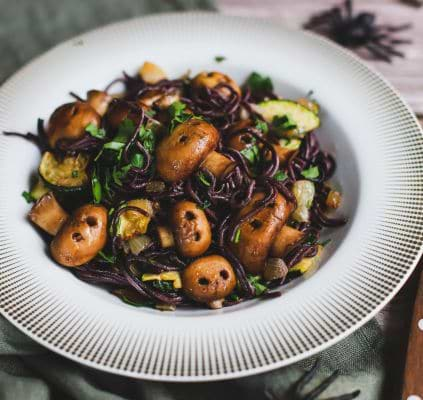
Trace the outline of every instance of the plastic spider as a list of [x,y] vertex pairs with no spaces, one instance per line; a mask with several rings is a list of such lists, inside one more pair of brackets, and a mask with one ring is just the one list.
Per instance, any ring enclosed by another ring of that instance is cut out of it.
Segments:
[[[319,362],[317,359],[316,361],[310,370],[305,373],[293,386],[289,392],[288,395],[289,400],[316,400],[318,396],[322,393],[335,381],[339,374],[337,370],[331,375],[320,383],[317,387],[306,393],[304,393],[305,386],[311,381],[316,374]],[[350,400],[354,399],[359,396],[360,390],[353,391],[355,392],[324,399],[327,400]],[[266,392],[265,394],[267,399],[272,400],[277,400],[276,396],[272,393]]]
[[393,56],[404,57],[405,54],[395,49],[396,45],[412,43],[407,39],[401,39],[394,37],[395,33],[410,28],[411,24],[406,24],[397,26],[387,25],[377,25],[375,14],[367,12],[353,13],[353,4],[352,0],[346,0],[345,2],[324,12],[313,15],[310,19],[303,27],[321,34],[333,40],[343,46],[354,49],[364,47],[376,59],[390,62]]

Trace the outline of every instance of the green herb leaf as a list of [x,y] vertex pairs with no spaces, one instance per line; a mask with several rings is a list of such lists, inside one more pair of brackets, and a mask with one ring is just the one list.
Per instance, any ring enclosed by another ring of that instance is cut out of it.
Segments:
[[32,194],[26,191],[24,191],[23,193],[22,191],[22,196],[26,201],[27,203],[31,203],[36,201],[36,200],[32,195]]
[[313,166],[309,168],[302,171],[301,174],[301,175],[307,179],[314,179],[318,177],[319,177],[319,170],[317,166]]
[[139,133],[139,137],[141,142],[146,150],[151,154],[154,152],[156,141],[156,137],[152,129],[150,128],[146,128],[145,126],[141,126]]
[[238,244],[240,240],[241,236],[241,230],[242,229],[238,228],[235,234],[233,241],[236,244]]
[[232,301],[238,301],[240,299],[239,295],[235,293],[231,293],[230,295],[226,297],[227,300]]
[[275,116],[272,121],[272,127],[276,129],[276,130],[283,131],[294,129],[297,127],[296,123],[291,119],[289,115],[286,115],[282,116]]
[[122,186],[122,179],[125,177],[132,165],[130,164],[129,164],[120,168],[116,166],[114,168],[113,166],[112,175],[113,180],[117,185]]
[[77,178],[79,174],[79,171],[77,170],[73,170],[71,175],[72,175],[73,178]]
[[146,116],[152,118],[156,115],[156,111],[152,109],[147,109],[149,110],[145,110],[144,112]]
[[288,175],[283,171],[277,171],[275,175],[274,174],[273,178],[278,181],[283,181],[287,179],[288,177]]
[[214,58],[217,63],[219,63],[227,59],[225,58],[227,57],[221,56],[215,56]]
[[120,124],[118,128],[118,132],[116,136],[114,137],[113,141],[125,144],[133,134],[135,129],[135,125],[133,121],[127,118],[125,118]]
[[172,133],[176,126],[188,120],[193,117],[193,114],[185,112],[186,106],[187,105],[179,101],[175,101],[177,102],[172,103],[170,107],[169,108],[169,112],[171,117],[171,121],[169,127],[169,132]]
[[324,247],[329,244],[332,240],[333,239],[328,238],[330,239],[327,239],[323,241],[318,243],[320,245],[323,247]]
[[99,251],[98,256],[108,263],[113,264],[116,262],[116,257],[112,255],[108,255],[103,252],[104,251]]
[[265,121],[258,119],[256,119],[256,123],[255,128],[259,130],[265,134],[269,133],[268,132],[268,125]]
[[97,170],[98,169],[94,168],[91,179],[93,199],[96,204],[100,203],[102,198],[102,187],[97,175]]
[[140,153],[135,153],[131,158],[131,165],[137,168],[141,168],[142,167],[144,162],[144,158],[142,154]]
[[261,281],[261,277],[257,275],[258,276],[254,276],[249,274],[247,277],[248,280],[255,289],[255,296],[258,297],[260,296],[268,290],[267,286],[262,283]]
[[207,179],[205,175],[202,171],[201,171],[197,173],[197,176],[201,183],[208,187],[212,184],[207,180]]
[[255,93],[259,92],[260,93],[265,93],[272,92],[273,90],[273,84],[270,78],[268,77],[263,76],[256,72],[252,72],[247,79],[245,84],[249,89],[250,87],[251,92]]
[[153,281],[152,282],[152,286],[159,290],[163,292],[174,292],[173,283],[169,281],[158,280],[155,280]]
[[260,156],[259,149],[257,145],[253,145],[242,150],[239,152],[253,165],[260,161]]
[[102,128],[97,127],[97,126],[92,123],[91,123],[85,128],[85,132],[86,131],[92,136],[99,139],[104,139],[106,136],[106,131]]
[[201,205],[198,205],[199,208],[203,210],[204,210],[210,207],[211,206],[211,202],[209,200],[205,200]]

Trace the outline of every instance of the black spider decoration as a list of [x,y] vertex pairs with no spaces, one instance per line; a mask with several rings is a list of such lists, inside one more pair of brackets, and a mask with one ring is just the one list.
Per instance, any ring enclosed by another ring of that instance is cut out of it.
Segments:
[[341,45],[352,49],[365,48],[374,59],[390,62],[394,56],[404,57],[404,54],[394,48],[398,45],[411,43],[411,40],[399,38],[395,37],[395,33],[408,29],[412,26],[409,24],[395,26],[391,25],[376,25],[376,16],[374,13],[362,12],[354,14],[352,0],[347,0],[340,5],[323,12],[313,15],[308,22],[302,26],[306,29],[312,30],[329,38]]
[[[288,395],[289,400],[316,400],[318,396],[326,390],[335,380],[338,376],[338,371],[336,371],[331,375],[320,383],[317,387],[308,392],[304,393],[305,386],[311,381],[316,374],[319,362],[317,359],[316,361],[310,370],[305,373],[293,386],[290,391]],[[360,393],[360,389],[353,392],[325,399],[326,400],[352,400],[358,397]],[[276,400],[277,398],[274,394],[267,392],[265,393],[267,400]]]

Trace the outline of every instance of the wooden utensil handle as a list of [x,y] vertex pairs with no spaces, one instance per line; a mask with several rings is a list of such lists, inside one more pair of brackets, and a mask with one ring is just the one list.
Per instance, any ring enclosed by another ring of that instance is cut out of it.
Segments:
[[420,274],[420,280],[414,307],[413,318],[410,333],[404,377],[404,383],[402,399],[405,400],[423,400],[423,271]]

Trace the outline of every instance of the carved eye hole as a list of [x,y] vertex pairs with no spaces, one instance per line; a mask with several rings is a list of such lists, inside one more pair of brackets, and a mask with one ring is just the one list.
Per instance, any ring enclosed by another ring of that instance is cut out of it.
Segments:
[[72,235],[72,240],[76,241],[74,242],[79,242],[83,240],[83,236],[78,232],[74,232]]
[[189,136],[183,135],[181,137],[180,135],[179,142],[181,143],[185,143],[187,141],[188,137]]
[[189,211],[188,210],[185,214],[185,218],[190,221],[195,219],[195,216],[193,212]]
[[97,225],[97,219],[94,217],[90,216],[89,215],[86,219],[87,224],[91,227],[93,227]]
[[198,279],[198,283],[203,286],[205,286],[209,284],[209,280],[206,278],[202,277]]
[[254,220],[249,224],[254,228],[252,229],[259,229],[262,225],[263,224],[262,221],[256,219]]
[[199,241],[201,237],[200,233],[198,232],[196,232],[194,236],[194,240],[197,241]]
[[219,273],[221,277],[225,280],[227,280],[229,278],[229,274],[227,270],[224,269],[219,272],[221,273]]

